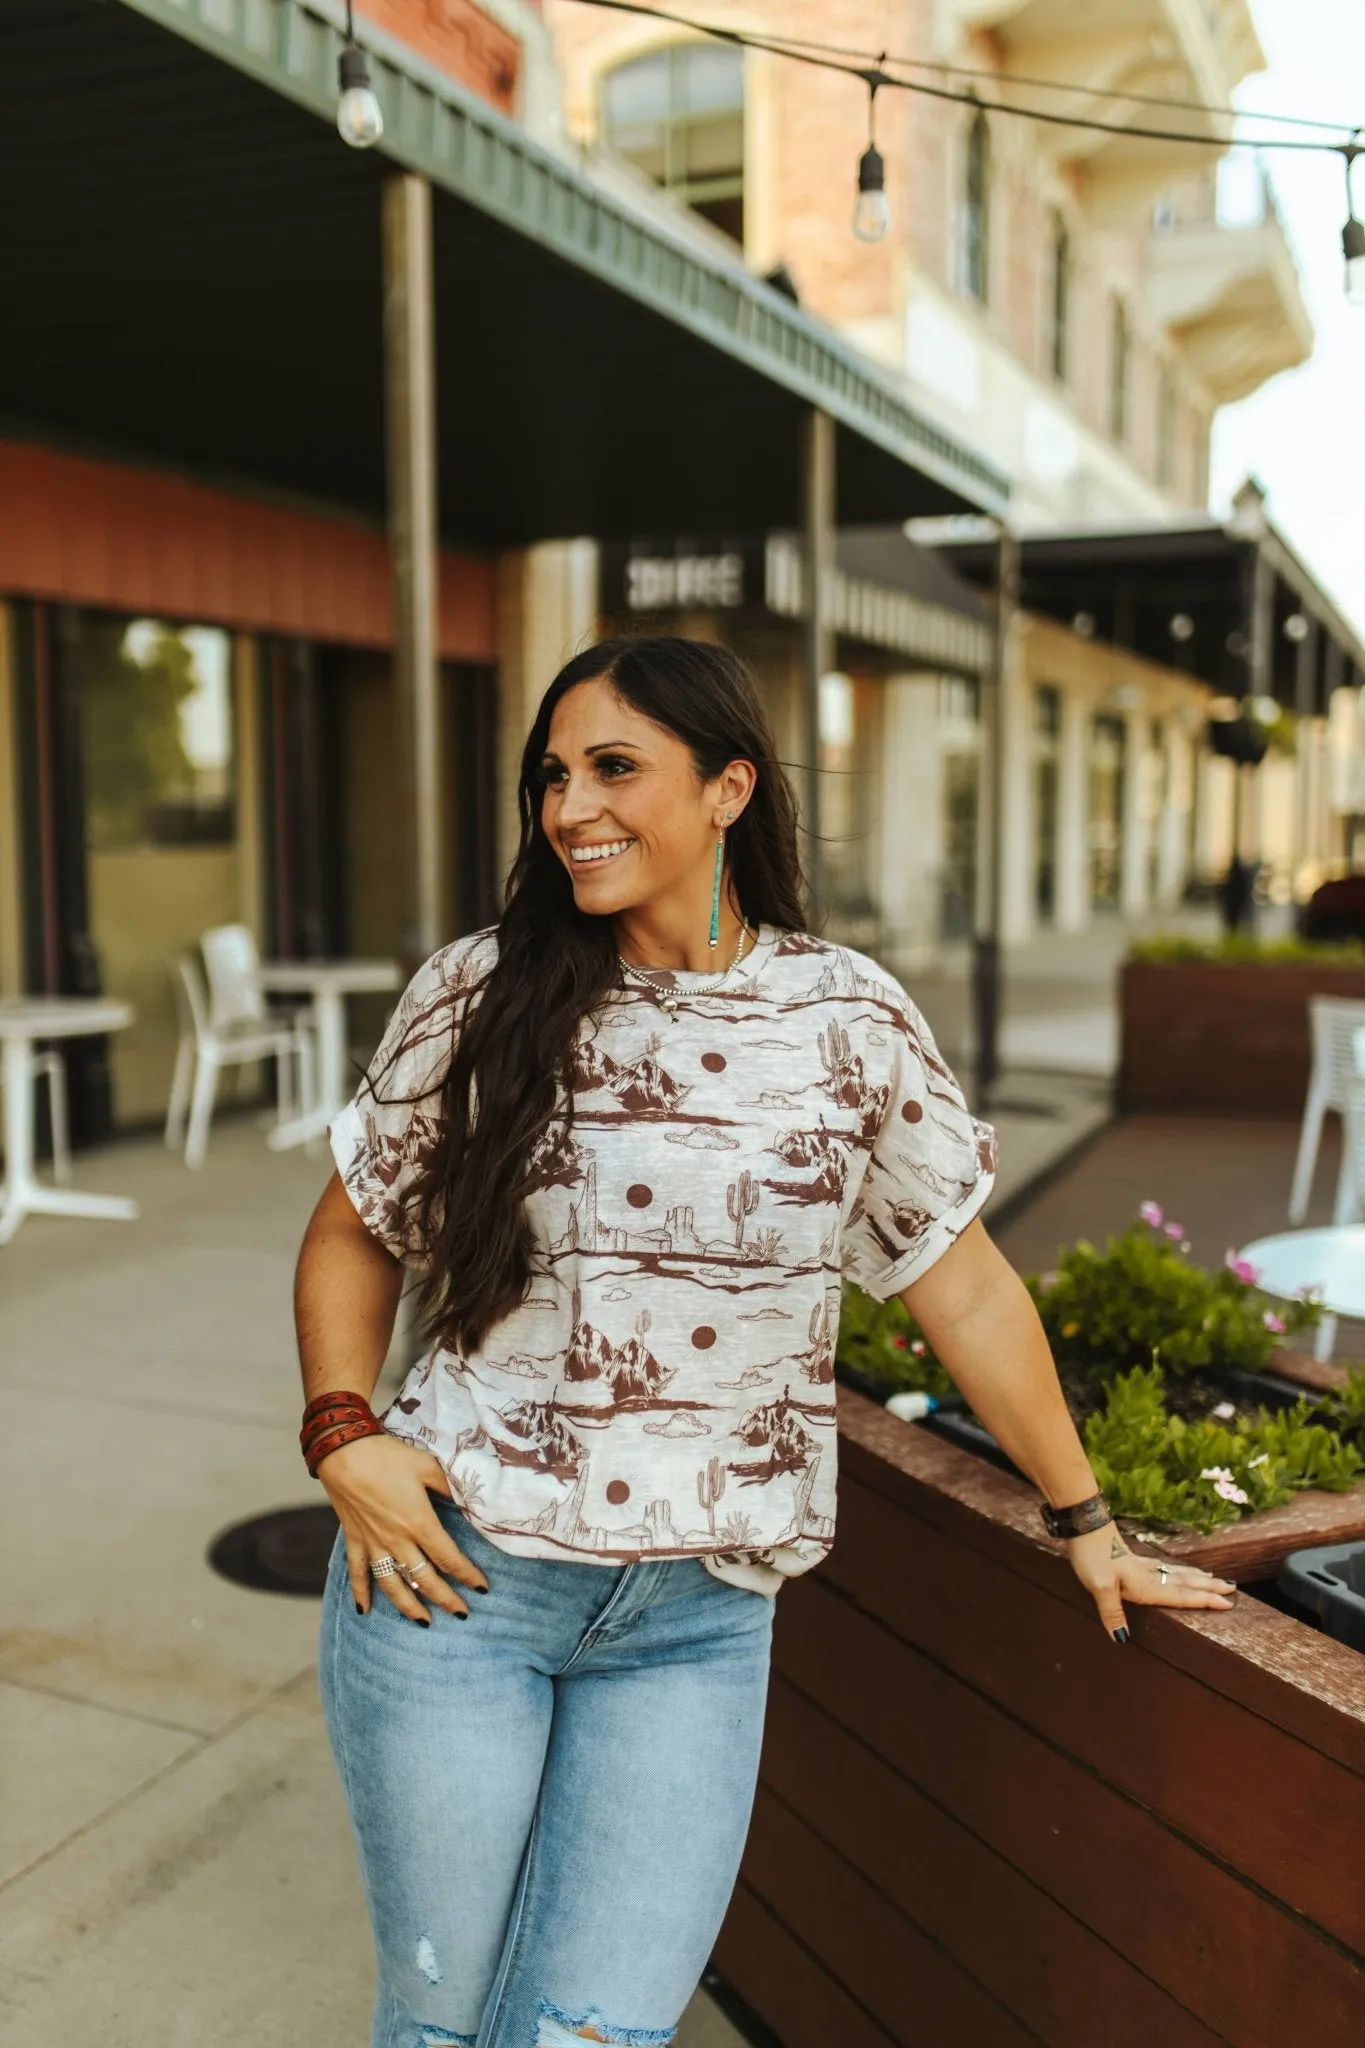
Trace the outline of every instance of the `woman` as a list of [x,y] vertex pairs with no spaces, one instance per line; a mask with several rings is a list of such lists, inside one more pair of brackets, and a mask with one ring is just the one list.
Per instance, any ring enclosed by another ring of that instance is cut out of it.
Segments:
[[[774,1590],[821,1560],[834,1538],[836,1433],[833,1370],[842,1274],[881,1300],[899,1292],[976,1411],[1058,1511],[1071,1563],[1117,1644],[1129,1640],[1121,1601],[1224,1608],[1232,1587],[1192,1568],[1158,1569],[1128,1552],[1097,1493],[1029,1298],[980,1225],[995,1158],[908,996],[874,961],[803,932],[794,804],[751,680],[730,653],[683,639],[607,641],[572,660],[547,690],[522,756],[520,846],[501,923],[434,956],[410,984],[362,1089],[331,1130],[337,1169],[310,1224],[298,1265],[297,1314],[307,1406],[302,1442],[342,1521],[323,1609],[320,1682],[355,1829],[380,1961],[373,2048],[565,2048],[574,2042],[667,2043],[706,1961],[737,1872],[757,1773]],[[421,1266],[432,1346],[380,1424],[367,1405],[389,1341],[405,1263]]]

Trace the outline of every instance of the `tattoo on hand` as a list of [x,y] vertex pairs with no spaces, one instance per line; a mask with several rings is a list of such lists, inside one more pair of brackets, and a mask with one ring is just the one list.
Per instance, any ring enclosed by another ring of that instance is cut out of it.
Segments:
[[1125,1545],[1116,1533],[1112,1540],[1110,1553],[1111,1561],[1115,1561],[1129,1554]]

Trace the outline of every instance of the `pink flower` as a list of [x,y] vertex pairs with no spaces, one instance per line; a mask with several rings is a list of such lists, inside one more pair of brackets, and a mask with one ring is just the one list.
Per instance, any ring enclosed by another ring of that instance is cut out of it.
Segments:
[[1152,1201],[1145,1201],[1140,1204],[1139,1214],[1142,1220],[1155,1230],[1162,1227],[1164,1219],[1163,1212],[1158,1204]]
[[911,1343],[910,1348],[913,1354],[921,1357],[925,1355],[926,1349],[925,1343],[921,1340],[916,1340]]
[[1277,1335],[1284,1334],[1287,1326],[1284,1321],[1270,1310],[1266,1310],[1263,1315],[1263,1324],[1267,1330]]
[[1165,1225],[1165,1235],[1173,1241],[1179,1240],[1184,1237],[1184,1226],[1173,1221]]
[[892,1340],[894,1348],[906,1348],[907,1342],[906,1338],[902,1335],[897,1335]]
[[1234,1247],[1229,1247],[1225,1256],[1225,1266],[1243,1283],[1254,1286],[1259,1282],[1260,1270],[1248,1261],[1237,1257]]
[[1229,1477],[1214,1482],[1214,1490],[1221,1498],[1239,1505],[1248,1505],[1248,1494]]

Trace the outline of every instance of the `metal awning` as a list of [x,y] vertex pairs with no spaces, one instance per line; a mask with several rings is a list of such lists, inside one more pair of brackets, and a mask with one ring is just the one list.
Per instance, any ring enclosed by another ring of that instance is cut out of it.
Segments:
[[[1208,518],[1176,528],[1151,528],[1041,536],[1022,540],[1020,602],[1024,609],[1062,621],[1235,697],[1247,694],[1254,662],[1258,604],[1264,608],[1264,693],[1301,712],[1321,711],[1334,687],[1365,683],[1365,648],[1351,626],[1265,516],[1259,492],[1249,485],[1227,525]],[[969,580],[988,586],[995,575],[996,548],[987,542],[958,542],[940,548],[945,560]]]
[[333,131],[341,8],[331,0],[0,0],[0,233],[15,299],[0,332],[0,426],[380,516],[385,503],[379,186],[385,158],[432,180],[435,227],[440,517],[446,539],[486,549],[575,533],[615,535],[706,526],[759,531],[794,522],[799,508],[798,421],[814,405],[838,423],[839,520],[868,522],[1004,505],[1007,480],[908,406],[891,378],[736,262],[671,227],[662,210],[608,193],[400,45],[364,25],[387,122],[382,153],[350,153]]

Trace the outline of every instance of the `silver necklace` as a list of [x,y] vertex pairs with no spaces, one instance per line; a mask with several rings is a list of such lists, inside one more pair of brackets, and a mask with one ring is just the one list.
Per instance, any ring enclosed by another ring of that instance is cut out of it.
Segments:
[[739,938],[735,953],[726,968],[708,981],[695,983],[682,992],[662,987],[652,976],[659,972],[668,970],[647,970],[639,968],[618,955],[620,965],[627,978],[649,991],[670,1018],[676,1013],[680,994],[707,994],[718,990],[743,957],[746,941],[750,935],[746,924],[741,923]]

